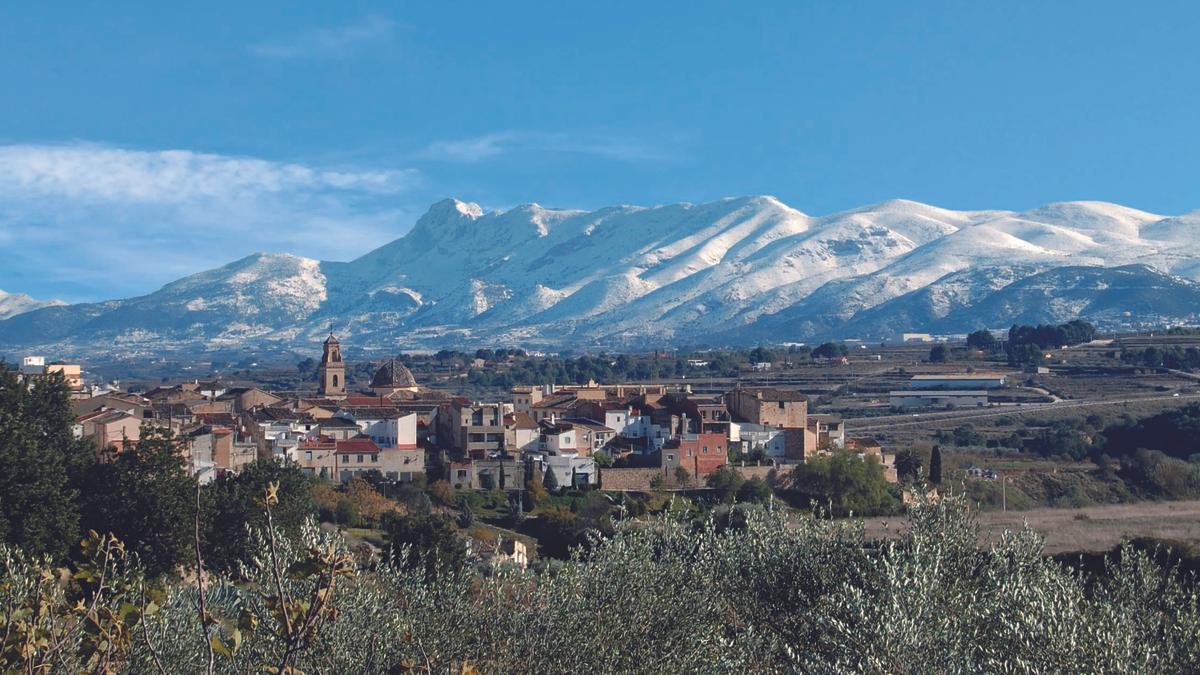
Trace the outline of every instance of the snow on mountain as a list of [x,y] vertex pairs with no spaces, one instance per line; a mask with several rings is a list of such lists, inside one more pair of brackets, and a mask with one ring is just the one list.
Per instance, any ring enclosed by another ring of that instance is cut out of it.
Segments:
[[939,321],[930,323],[932,329],[956,326],[968,320],[989,326],[1002,326],[1014,323],[1053,323],[1084,315],[1097,323],[1113,325],[1133,320],[1152,322],[1194,316],[1200,307],[1200,284],[1188,279],[1165,274],[1144,265],[1128,265],[1117,267],[1060,267],[1017,280],[968,307],[958,308]]
[[2,320],[43,307],[63,305],[61,300],[42,301],[36,300],[25,294],[17,293],[10,293],[0,290],[0,320]]
[[[606,207],[595,211],[556,209],[530,204],[491,213],[475,204],[449,199],[434,204],[408,234],[349,262],[324,262],[282,254],[256,254],[217,269],[187,277],[140,298],[35,310],[0,322],[0,344],[46,343],[205,346],[228,344],[308,345],[333,325],[352,343],[383,349],[458,344],[524,343],[550,347],[807,339],[850,332],[878,337],[935,325],[968,328],[977,307],[979,319],[1021,314],[1021,308],[1000,299],[1005,289],[1030,302],[1041,297],[1017,284],[1062,269],[1137,268],[1136,278],[1157,289],[1180,289],[1200,276],[1200,212],[1167,218],[1105,202],[1059,202],[1028,211],[954,211],[900,199],[823,216],[809,216],[771,197],[757,195],[698,204]],[[1056,280],[1075,283],[1060,302],[1036,301],[1049,314],[1101,311],[1109,318],[1135,311],[1184,320],[1186,303],[1160,301],[1117,282],[1118,292],[1087,285],[1088,276],[1075,273]],[[1132,309],[1117,311],[1124,297]]]

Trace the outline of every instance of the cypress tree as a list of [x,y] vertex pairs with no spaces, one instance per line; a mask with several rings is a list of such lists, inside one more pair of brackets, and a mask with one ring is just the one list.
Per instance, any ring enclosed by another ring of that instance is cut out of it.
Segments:
[[62,560],[79,538],[80,511],[77,492],[71,477],[83,475],[95,459],[87,443],[75,439],[72,430],[74,416],[71,410],[66,382],[60,374],[39,378],[30,384],[19,381],[15,372],[0,362],[0,539],[36,554],[46,554]]
[[929,471],[929,483],[933,485],[940,485],[942,478],[942,455],[939,445],[935,445],[931,452]]

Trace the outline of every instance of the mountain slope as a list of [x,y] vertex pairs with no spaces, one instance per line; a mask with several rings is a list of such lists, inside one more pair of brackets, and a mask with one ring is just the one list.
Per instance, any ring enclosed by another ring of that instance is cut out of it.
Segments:
[[540,347],[616,347],[812,339],[843,336],[883,338],[911,330],[956,331],[1007,324],[1019,317],[1092,318],[1117,325],[1135,315],[1170,321],[1193,320],[1192,285],[1200,276],[1200,214],[1164,217],[1104,202],[1059,202],[1028,211],[953,211],[909,201],[894,200],[824,216],[808,216],[770,196],[649,207],[615,206],[592,211],[550,209],[532,203],[497,213],[451,198],[433,205],[406,235],[349,262],[326,262],[282,254],[258,254],[171,283],[144,297],[34,310],[0,321],[0,345],[95,351],[202,350],[228,345],[310,347],[333,325],[347,344],[378,350],[478,344],[516,343]]
[[44,307],[56,306],[66,304],[59,300],[45,301],[36,300],[25,294],[17,293],[10,293],[0,290],[0,321],[37,309]]

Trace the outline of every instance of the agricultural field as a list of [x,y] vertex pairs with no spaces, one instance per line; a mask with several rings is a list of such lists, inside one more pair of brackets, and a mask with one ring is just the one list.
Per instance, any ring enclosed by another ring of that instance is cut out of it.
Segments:
[[[1124,540],[1141,537],[1182,542],[1200,542],[1200,501],[1176,501],[1094,506],[1075,509],[1043,508],[1024,511],[986,511],[978,514],[981,544],[995,543],[1005,531],[1015,531],[1028,527],[1044,535],[1046,554],[1109,551]],[[898,518],[870,518],[865,520],[868,536],[874,538],[895,536]]]

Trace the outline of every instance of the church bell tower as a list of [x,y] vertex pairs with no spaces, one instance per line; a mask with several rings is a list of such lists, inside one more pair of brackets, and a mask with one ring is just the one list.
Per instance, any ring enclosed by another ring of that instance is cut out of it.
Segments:
[[331,331],[329,336],[324,343],[324,349],[319,369],[319,376],[320,380],[318,390],[319,395],[329,398],[344,398],[346,394],[345,367],[340,350],[340,344]]

